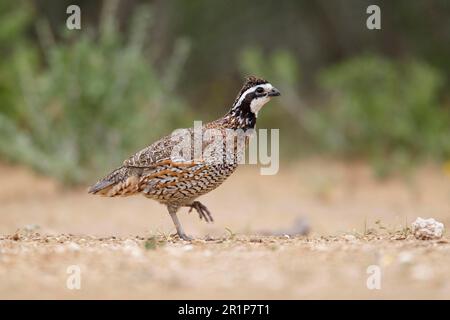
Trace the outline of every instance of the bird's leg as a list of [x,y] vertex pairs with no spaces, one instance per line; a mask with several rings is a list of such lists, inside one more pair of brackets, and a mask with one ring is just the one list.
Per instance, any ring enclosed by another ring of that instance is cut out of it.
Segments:
[[195,201],[191,204],[186,206],[190,207],[189,213],[193,210],[191,209],[195,209],[199,215],[200,220],[201,219],[203,219],[207,222],[212,222],[214,221],[210,212],[207,207],[200,202],[199,201]]
[[178,235],[180,239],[187,241],[193,240],[194,239],[187,235],[186,235],[180,223],[176,214],[177,210],[177,208],[172,207],[168,207],[168,210],[171,217],[176,228],[177,232]]

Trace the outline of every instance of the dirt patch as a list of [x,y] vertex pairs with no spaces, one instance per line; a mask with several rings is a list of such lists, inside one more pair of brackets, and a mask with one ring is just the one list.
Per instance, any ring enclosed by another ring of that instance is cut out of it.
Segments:
[[[0,238],[1,259],[0,274],[3,280],[0,289],[0,297],[5,298],[193,298],[287,298],[291,299],[318,298],[448,298],[450,293],[450,280],[447,267],[450,263],[450,245],[448,239],[437,241],[418,241],[408,236],[394,235],[389,237],[376,235],[302,238],[243,236],[186,242],[169,237],[98,238],[89,236],[28,234],[22,233]],[[369,290],[366,285],[369,265],[379,266],[381,273],[381,290]],[[73,271],[72,266],[80,269],[80,289],[68,289],[67,282]]]
[[[323,161],[311,161],[283,168],[277,176],[259,176],[256,168],[242,168],[220,188],[201,199],[211,210],[215,219],[215,224],[205,224],[195,215],[179,214],[187,232],[200,239],[191,243],[180,241],[169,235],[174,231],[164,207],[142,197],[108,199],[87,195],[84,189],[66,191],[52,181],[38,176],[20,168],[0,167],[0,172],[7,177],[8,185],[0,187],[0,251],[0,298],[205,298],[292,299],[317,298],[450,298],[450,245],[448,236],[438,241],[421,241],[413,238],[406,227],[418,216],[432,217],[450,226],[450,180],[438,166],[422,168],[408,178],[398,177],[383,181],[374,179],[368,167],[362,164],[341,164]],[[270,234],[282,234],[281,230],[292,230],[300,219],[307,220],[311,233],[307,236],[275,236]],[[381,290],[367,288],[369,266],[376,266],[381,273]],[[72,271],[70,265],[80,269],[81,290],[71,290],[66,286]]]

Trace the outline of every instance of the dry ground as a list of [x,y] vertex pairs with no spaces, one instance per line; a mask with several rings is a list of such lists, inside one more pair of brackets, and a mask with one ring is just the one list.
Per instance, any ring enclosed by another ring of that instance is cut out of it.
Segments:
[[[361,163],[343,164],[322,160],[314,160],[283,167],[276,176],[260,176],[257,167],[241,167],[224,185],[201,199],[214,213],[215,223],[207,225],[194,214],[186,215],[187,209],[180,214],[186,231],[200,239],[191,243],[180,241],[169,235],[174,231],[164,207],[143,197],[108,199],[89,195],[83,190],[63,190],[50,179],[40,177],[24,169],[0,165],[0,298],[249,298],[298,299],[311,298],[450,298],[450,244],[448,235],[439,241],[417,241],[404,229],[418,216],[435,218],[450,227],[450,179],[441,168],[433,166],[422,168],[408,177],[395,177],[385,181],[374,180],[369,168]],[[367,268],[370,264],[381,267],[381,290],[370,290],[366,288]],[[68,290],[66,269],[72,265],[81,267],[81,290]],[[299,218],[307,221],[312,232],[307,236],[273,236],[291,231]]]

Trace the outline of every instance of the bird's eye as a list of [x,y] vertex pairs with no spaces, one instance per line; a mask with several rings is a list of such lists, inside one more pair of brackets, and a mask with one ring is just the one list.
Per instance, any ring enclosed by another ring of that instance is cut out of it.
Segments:
[[263,93],[264,92],[264,88],[260,87],[259,86],[256,90],[257,93]]

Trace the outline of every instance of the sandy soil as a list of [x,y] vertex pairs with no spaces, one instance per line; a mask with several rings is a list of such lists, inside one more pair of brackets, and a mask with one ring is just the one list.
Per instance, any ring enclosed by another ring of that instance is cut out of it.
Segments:
[[[164,207],[141,196],[116,199],[101,198],[86,194],[84,189],[66,190],[50,179],[38,176],[25,169],[0,165],[0,294],[0,298],[246,298],[300,299],[313,298],[450,298],[450,238],[446,235],[442,240],[426,241],[416,240],[405,228],[418,217],[433,217],[450,227],[450,178],[443,169],[434,166],[424,167],[408,177],[396,177],[382,181],[375,179],[368,167],[360,163],[344,164],[322,160],[313,160],[283,167],[276,176],[261,176],[255,167],[241,167],[223,186],[200,200],[213,212],[215,224],[206,224],[193,213],[181,212],[180,217],[187,232],[199,239],[191,243],[180,241],[170,235],[174,230]],[[381,272],[381,290],[368,290],[366,283],[368,278],[367,267],[377,265]],[[72,290],[67,287],[70,266],[80,267],[81,288]],[[306,237],[294,234],[309,225],[311,232]]]

